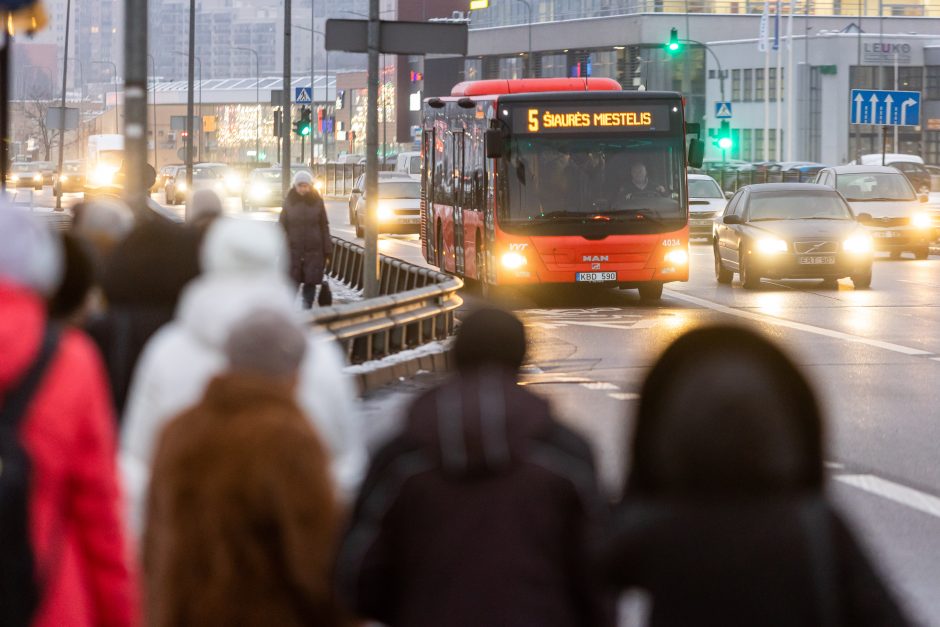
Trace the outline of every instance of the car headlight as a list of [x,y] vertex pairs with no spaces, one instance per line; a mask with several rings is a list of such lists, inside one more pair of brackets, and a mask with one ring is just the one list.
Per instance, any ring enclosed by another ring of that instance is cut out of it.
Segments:
[[264,185],[259,183],[255,183],[251,188],[251,194],[252,198],[259,200],[267,198],[269,192],[268,187]]
[[674,249],[668,251],[664,256],[664,262],[672,266],[685,266],[688,262],[688,252],[683,249]]
[[758,252],[764,254],[772,254],[786,252],[787,250],[787,245],[785,241],[775,238],[763,238],[757,240],[755,247]]
[[15,174],[14,174],[12,175],[11,176],[11,181],[15,183],[19,181],[19,176]]
[[380,222],[389,220],[393,218],[394,213],[392,209],[386,205],[380,203],[377,208],[377,217]]
[[36,174],[33,176],[33,180],[38,182],[42,180],[42,175],[40,174]]
[[115,170],[104,166],[99,166],[95,171],[93,177],[96,184],[101,185],[108,185],[112,183],[115,174]]
[[314,183],[314,187],[318,192],[322,192],[324,185],[323,181],[319,179],[317,179]]
[[69,180],[67,175],[63,175],[60,177],[60,181],[64,183],[69,181],[67,180]]
[[176,187],[177,191],[180,191],[185,192],[187,189],[187,185],[186,181],[179,181],[176,183]]
[[921,229],[931,228],[933,226],[931,216],[924,212],[919,212],[912,215],[910,222],[911,226]]
[[242,189],[243,183],[243,179],[238,175],[233,173],[226,175],[224,180],[226,188],[230,191],[238,191]]
[[867,253],[872,251],[873,247],[873,243],[871,237],[864,235],[855,235],[846,239],[843,243],[843,248],[846,252],[855,253]]
[[527,260],[525,256],[517,252],[511,251],[503,254],[501,258],[501,264],[507,269],[514,270],[518,269],[527,264]]

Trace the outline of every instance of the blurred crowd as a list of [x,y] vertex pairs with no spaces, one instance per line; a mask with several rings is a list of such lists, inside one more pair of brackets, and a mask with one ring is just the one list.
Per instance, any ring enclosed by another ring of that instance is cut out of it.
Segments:
[[[310,249],[292,237],[289,226],[224,217],[217,196],[194,194],[186,225],[136,214],[117,200],[97,200],[77,209],[71,232],[55,235],[26,212],[0,202],[0,532],[0,625],[56,626],[192,625],[595,626],[615,625],[623,592],[643,590],[647,625],[898,626],[910,621],[827,492],[824,468],[826,425],[814,392],[788,357],[770,341],[743,327],[711,327],[691,331],[671,344],[647,374],[625,452],[629,461],[623,492],[611,498],[598,484],[592,449],[583,437],[564,425],[548,402],[518,383],[526,352],[525,327],[512,313],[485,307],[464,315],[453,348],[455,372],[411,403],[396,434],[368,451],[343,351],[330,335],[304,322],[303,311],[317,296],[297,284],[319,285],[324,269],[299,267],[291,252]],[[328,262],[328,236],[312,248]]]

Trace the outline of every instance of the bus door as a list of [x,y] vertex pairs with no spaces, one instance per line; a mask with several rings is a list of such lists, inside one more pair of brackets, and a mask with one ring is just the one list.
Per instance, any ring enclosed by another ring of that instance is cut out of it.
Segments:
[[437,253],[434,247],[433,196],[433,179],[435,155],[434,148],[434,138],[435,130],[425,128],[422,134],[422,145],[423,167],[421,171],[421,210],[420,235],[422,240],[424,257],[427,262],[436,261]]
[[469,200],[466,192],[465,159],[464,147],[465,143],[465,131],[454,131],[453,136],[453,160],[453,215],[455,258],[455,273],[459,275],[465,273],[465,248],[464,244],[465,236],[464,218],[463,214],[464,204]]

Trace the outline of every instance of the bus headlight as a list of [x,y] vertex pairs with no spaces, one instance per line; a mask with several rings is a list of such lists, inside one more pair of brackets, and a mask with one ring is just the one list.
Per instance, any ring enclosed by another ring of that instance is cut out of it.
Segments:
[[664,256],[664,262],[672,266],[685,266],[688,262],[688,254],[686,250],[682,249],[674,249],[667,252]]
[[389,220],[393,218],[394,214],[391,208],[385,204],[379,203],[377,210],[377,217],[380,222],[384,222]]
[[100,166],[95,169],[93,176],[94,182],[99,185],[110,185],[113,181],[115,170],[104,166]]
[[42,175],[40,174],[36,174],[33,176],[33,180],[36,182],[38,182],[42,180]]
[[763,238],[757,240],[755,246],[757,251],[762,254],[772,254],[787,252],[787,245],[785,241],[775,238]]
[[504,268],[511,270],[516,270],[526,265],[527,261],[526,257],[518,252],[511,251],[503,254],[501,258],[501,263]]
[[60,182],[65,183],[69,182],[67,181],[69,180],[67,175],[62,175],[60,178]]
[[910,222],[911,226],[920,229],[932,228],[932,220],[929,214],[923,212],[919,212],[912,215]]
[[843,243],[843,248],[846,252],[853,253],[867,253],[872,251],[873,247],[872,239],[866,235],[855,235],[846,239]]
[[180,181],[176,183],[177,192],[178,191],[185,192],[187,189],[187,185],[185,181]]

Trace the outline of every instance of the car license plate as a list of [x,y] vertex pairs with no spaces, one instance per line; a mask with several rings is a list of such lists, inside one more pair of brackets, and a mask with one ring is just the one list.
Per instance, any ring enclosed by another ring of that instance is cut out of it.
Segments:
[[712,220],[702,219],[697,219],[689,221],[692,226],[707,226],[712,224]]
[[583,272],[576,274],[576,281],[581,282],[598,282],[617,281],[617,272]]
[[883,231],[874,231],[872,235],[876,238],[884,239],[891,238],[897,238],[902,236],[902,233],[900,231],[887,230]]
[[835,256],[801,256],[799,259],[799,263],[805,265],[812,265],[835,264]]

